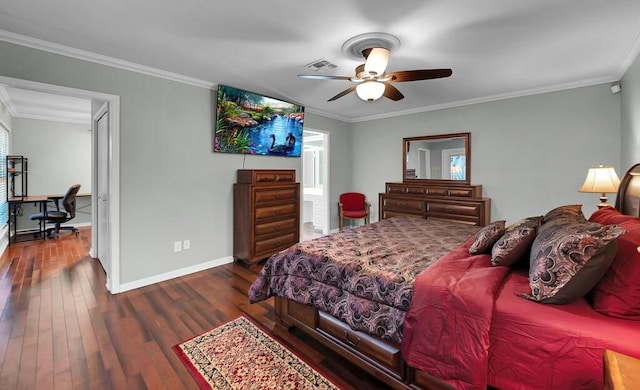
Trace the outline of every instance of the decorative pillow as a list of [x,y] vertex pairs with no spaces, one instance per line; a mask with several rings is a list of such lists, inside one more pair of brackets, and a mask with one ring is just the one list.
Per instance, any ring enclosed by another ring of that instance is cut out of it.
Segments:
[[555,208],[545,214],[542,219],[541,223],[543,224],[557,220],[570,219],[583,222],[587,220],[586,219],[582,211],[582,204],[574,204],[572,205],[566,205]]
[[625,223],[630,223],[634,226],[640,219],[637,217],[622,214],[616,209],[612,206],[609,205],[599,209],[594,212],[589,219],[589,221],[594,222],[600,223],[604,225],[618,224]]
[[593,309],[607,316],[640,321],[640,254],[639,250],[640,244],[640,218],[624,215],[612,207],[607,207],[598,210],[591,215],[590,221],[606,224],[615,223],[627,230],[627,234],[617,239],[617,253],[610,268],[590,293]]
[[496,242],[505,233],[505,220],[498,220],[482,228],[477,234],[472,244],[469,249],[469,253],[473,255],[488,253]]
[[493,266],[509,266],[514,264],[525,256],[530,249],[536,235],[542,216],[530,217],[516,222],[507,227],[504,234],[496,243],[492,249],[492,255],[491,262]]
[[616,225],[602,225],[598,223],[573,221],[569,218],[562,222],[542,225],[532,246],[531,253],[529,277],[531,291],[530,295],[522,295],[527,298],[544,303],[566,304],[586,295],[604,275],[611,264],[615,255],[616,247],[616,238],[626,233],[626,230]]

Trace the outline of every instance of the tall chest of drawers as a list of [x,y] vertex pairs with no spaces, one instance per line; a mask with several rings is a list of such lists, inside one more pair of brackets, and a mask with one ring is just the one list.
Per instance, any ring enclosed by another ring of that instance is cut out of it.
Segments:
[[482,198],[482,185],[454,185],[410,183],[386,183],[386,193],[379,193],[379,218],[383,219],[395,216],[407,216],[427,219],[432,218],[444,219],[481,226],[489,225],[491,207],[489,198]]
[[243,262],[251,268],[257,267],[259,262],[299,241],[300,201],[300,185],[296,181],[295,170],[237,170],[237,181],[234,185],[234,258]]

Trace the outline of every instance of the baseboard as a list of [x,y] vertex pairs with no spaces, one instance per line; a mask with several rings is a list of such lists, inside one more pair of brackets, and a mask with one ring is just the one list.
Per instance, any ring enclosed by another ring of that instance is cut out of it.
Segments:
[[157,275],[122,284],[119,286],[118,293],[127,291],[143,287],[164,281],[187,275],[219,266],[230,263],[234,260],[232,256],[227,257],[187,267],[161,274]]
[[[71,223],[61,224],[61,227],[68,227],[73,226],[77,228],[86,227],[90,227],[92,226],[91,222],[84,222],[82,223]],[[16,233],[32,232],[37,233],[38,229],[36,225],[35,227],[22,229],[18,229]],[[47,225],[48,229],[49,228],[53,227],[51,225]]]
[[92,225],[92,223],[90,222],[84,222],[82,223],[71,223],[67,225],[65,224],[60,225],[63,226],[74,226],[79,228],[82,227],[91,227]]

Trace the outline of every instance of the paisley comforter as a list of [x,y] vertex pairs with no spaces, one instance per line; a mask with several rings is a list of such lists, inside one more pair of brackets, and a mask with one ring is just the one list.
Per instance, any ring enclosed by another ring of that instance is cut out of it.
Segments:
[[249,290],[249,300],[253,303],[277,295],[304,304],[312,305],[346,323],[353,329],[369,333],[392,342],[401,343],[404,318],[411,302],[416,276],[441,257],[464,242],[477,231],[478,227],[447,221],[396,217],[297,244],[271,257],[266,263]]

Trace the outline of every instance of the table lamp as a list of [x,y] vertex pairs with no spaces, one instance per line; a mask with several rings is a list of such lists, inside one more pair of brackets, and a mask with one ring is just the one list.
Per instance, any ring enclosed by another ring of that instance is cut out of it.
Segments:
[[609,205],[607,202],[608,199],[606,195],[608,193],[616,193],[620,184],[620,180],[617,175],[613,167],[607,167],[600,165],[597,167],[589,169],[585,182],[579,190],[579,192],[594,193],[601,193],[600,202],[596,207],[601,208]]

